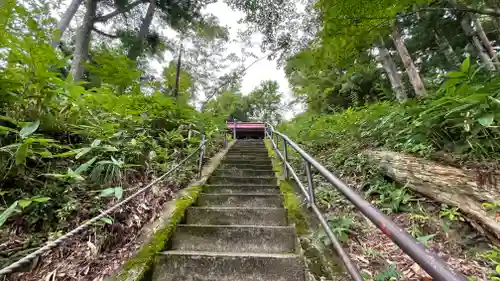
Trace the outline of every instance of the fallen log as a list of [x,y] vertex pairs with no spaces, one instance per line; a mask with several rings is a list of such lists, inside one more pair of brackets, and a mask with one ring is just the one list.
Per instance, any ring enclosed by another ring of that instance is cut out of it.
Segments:
[[378,165],[385,174],[397,182],[438,202],[459,208],[469,221],[475,221],[471,225],[487,236],[495,245],[500,245],[500,223],[496,220],[496,215],[488,212],[481,204],[487,202],[492,202],[500,200],[500,185],[498,184],[500,175],[492,173],[485,177],[476,171],[465,170],[405,154],[391,151],[375,150],[367,150],[363,152],[370,160],[374,164]]

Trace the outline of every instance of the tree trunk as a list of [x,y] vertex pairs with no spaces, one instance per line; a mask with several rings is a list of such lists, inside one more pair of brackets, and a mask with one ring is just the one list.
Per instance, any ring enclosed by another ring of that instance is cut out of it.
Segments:
[[460,59],[459,61],[458,57],[453,48],[449,42],[446,38],[446,37],[441,36],[435,28],[433,28],[433,31],[436,42],[440,48],[444,50],[446,59],[451,65],[456,66],[461,64]]
[[53,39],[51,43],[51,45],[55,48],[58,46],[61,39],[64,33],[68,27],[76,12],[80,6],[83,1],[84,0],[72,0],[72,1],[56,26],[56,28],[53,35]]
[[461,24],[462,28],[467,36],[471,36],[473,43],[474,47],[475,47],[482,62],[483,62],[487,69],[491,70],[495,70],[495,67],[489,56],[487,52],[484,48],[481,42],[477,36],[476,37],[475,33],[470,24],[470,17],[466,15],[464,16],[463,16],[461,20]]
[[385,173],[397,182],[438,202],[457,207],[470,219],[474,221],[472,225],[479,228],[486,235],[496,244],[500,244],[500,222],[497,222],[495,214],[490,214],[482,207],[482,203],[487,202],[492,202],[500,200],[500,175],[496,174],[485,177],[472,172],[445,165],[435,162],[400,153],[388,151],[378,151],[368,150],[364,152],[372,162],[377,164]]
[[482,44],[486,50],[488,54],[491,59],[496,65],[498,68],[499,62],[499,61],[496,55],[496,53],[490,41],[487,37],[486,33],[485,33],[481,23],[478,18],[476,15],[472,16],[473,20],[474,28],[475,26],[476,33],[482,42]]
[[122,8],[119,8],[114,11],[102,16],[95,18],[95,22],[105,22],[116,16],[120,14],[123,14],[128,12],[140,4],[150,2],[146,0],[137,0],[133,2]]
[[398,100],[398,101],[402,102],[407,100],[407,94],[405,90],[400,76],[398,72],[395,64],[390,54],[386,48],[385,48],[383,40],[377,47],[379,54],[379,58],[382,65],[390,81],[392,88],[394,91]]
[[88,57],[89,51],[90,40],[93,24],[94,19],[96,14],[98,0],[88,0],[86,4],[87,9],[84,17],[82,25],[78,28],[75,45],[75,49],[73,55],[71,70],[73,81],[78,81],[82,80],[84,73],[84,65]]
[[151,0],[145,17],[140,28],[136,41],[131,47],[129,50],[128,57],[132,60],[136,61],[142,51],[144,42],[147,35],[149,31],[149,28],[152,22],[156,8],[157,2],[156,4],[156,0]]
[[422,97],[426,95],[426,90],[421,78],[406,47],[400,31],[396,26],[393,31],[392,36],[393,41],[405,67],[409,77],[411,83],[417,96]]

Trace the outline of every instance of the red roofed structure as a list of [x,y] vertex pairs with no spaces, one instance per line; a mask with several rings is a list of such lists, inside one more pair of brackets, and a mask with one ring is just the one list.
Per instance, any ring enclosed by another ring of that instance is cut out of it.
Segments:
[[250,138],[256,138],[263,139],[265,134],[265,123],[259,122],[237,122],[227,121],[227,128],[230,133],[234,135],[235,134],[237,139]]

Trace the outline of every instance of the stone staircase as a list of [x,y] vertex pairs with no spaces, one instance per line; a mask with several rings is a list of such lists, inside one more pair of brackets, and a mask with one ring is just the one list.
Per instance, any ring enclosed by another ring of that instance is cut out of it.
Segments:
[[159,281],[305,281],[305,268],[294,226],[288,224],[287,215],[267,151],[262,140],[238,140],[228,152],[219,167],[209,179],[195,205],[187,209],[184,222],[178,226],[175,233],[169,242],[168,250],[162,253],[155,267],[152,280]]

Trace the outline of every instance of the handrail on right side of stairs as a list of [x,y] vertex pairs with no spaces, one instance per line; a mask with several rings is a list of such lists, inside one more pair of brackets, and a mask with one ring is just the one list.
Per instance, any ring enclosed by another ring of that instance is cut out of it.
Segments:
[[[452,271],[443,260],[433,254],[414,238],[375,207],[364,199],[344,182],[328,170],[300,147],[287,136],[275,130],[273,126],[266,123],[265,135],[271,142],[277,154],[283,162],[285,179],[289,179],[291,175],[303,193],[311,208],[318,218],[327,235],[331,241],[336,252],[342,261],[347,271],[355,281],[364,281],[358,269],[344,249],[332,230],[330,228],[325,218],[315,203],[314,181],[312,175],[312,168],[314,168],[361,212],[366,217],[397,245],[414,261],[432,277],[436,281],[467,281],[464,275]],[[295,171],[288,161],[288,148],[289,146],[299,154],[303,159],[305,165],[308,182],[307,187],[303,184]],[[281,152],[278,146],[281,137],[283,152]]]

